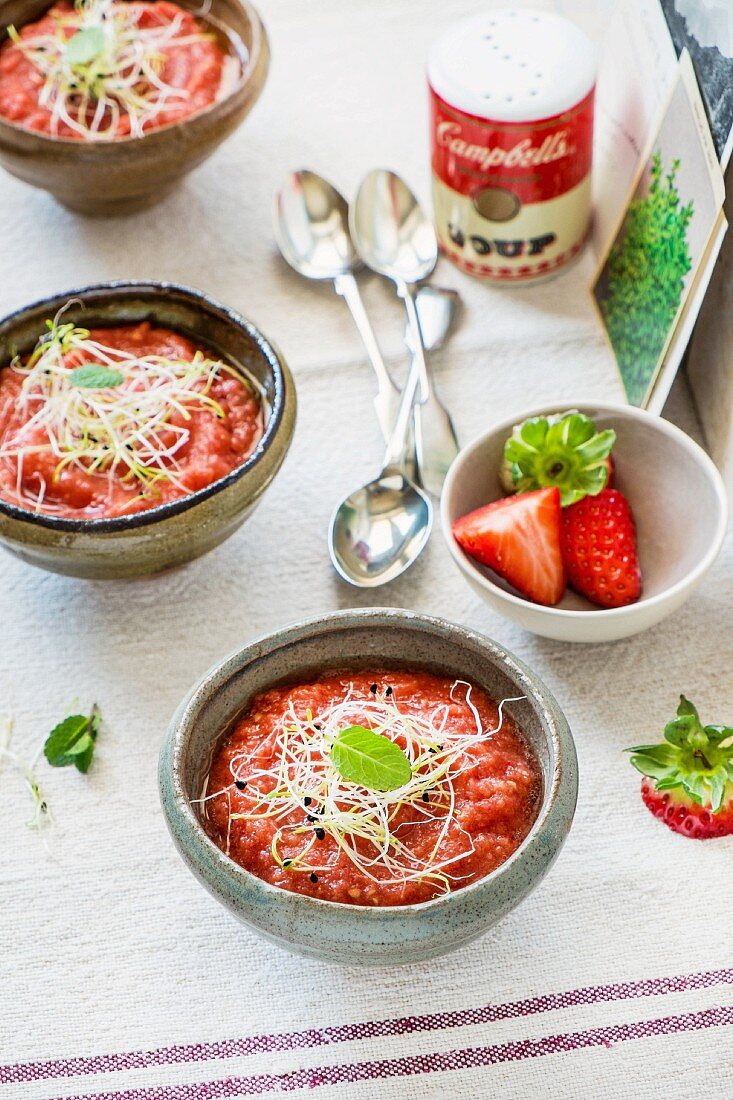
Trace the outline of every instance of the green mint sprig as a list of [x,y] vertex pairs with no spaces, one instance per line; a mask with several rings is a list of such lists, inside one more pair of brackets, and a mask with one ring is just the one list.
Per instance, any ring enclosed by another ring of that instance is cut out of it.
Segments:
[[82,774],[87,772],[93,758],[95,743],[101,724],[101,714],[95,703],[89,715],[71,715],[67,717],[52,730],[44,745],[44,754],[49,764],[55,767],[74,765]]

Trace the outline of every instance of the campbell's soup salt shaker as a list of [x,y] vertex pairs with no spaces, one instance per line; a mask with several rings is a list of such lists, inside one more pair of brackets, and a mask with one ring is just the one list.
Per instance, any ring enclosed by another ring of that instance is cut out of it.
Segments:
[[589,227],[596,52],[590,40],[576,25],[555,14],[525,10],[501,9],[459,22],[433,47],[427,68],[430,91],[434,209],[437,234],[443,252],[465,272],[499,283],[516,284],[550,276],[575,257],[584,243]]

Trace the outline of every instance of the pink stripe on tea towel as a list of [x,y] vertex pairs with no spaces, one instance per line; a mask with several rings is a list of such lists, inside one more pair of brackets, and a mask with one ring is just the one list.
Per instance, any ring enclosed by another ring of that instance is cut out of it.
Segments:
[[299,1049],[419,1032],[428,1032],[482,1024],[578,1006],[678,993],[733,983],[733,969],[720,969],[699,973],[585,987],[519,1000],[445,1012],[359,1022],[288,1032],[247,1036],[200,1043],[174,1045],[146,1051],[142,1050],[0,1065],[0,1085],[140,1069],[153,1066],[200,1062],[246,1056],[261,1053]]
[[543,1038],[388,1059],[332,1065],[280,1074],[264,1074],[230,1077],[218,1080],[178,1085],[161,1085],[68,1097],[63,1100],[230,1100],[234,1098],[354,1083],[367,1080],[384,1079],[470,1069],[600,1046],[611,1047],[615,1044],[657,1036],[665,1036],[733,1024],[733,1005],[660,1018],[548,1036]]

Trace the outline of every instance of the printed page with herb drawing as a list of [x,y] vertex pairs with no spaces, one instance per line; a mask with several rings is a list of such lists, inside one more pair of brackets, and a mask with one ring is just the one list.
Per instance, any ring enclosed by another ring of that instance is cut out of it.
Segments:
[[704,108],[689,55],[683,54],[672,93],[644,156],[623,215],[601,257],[591,293],[622,378],[629,403],[645,407],[676,331],[683,308],[708,259],[710,242],[718,225],[725,194],[724,182],[707,123]]

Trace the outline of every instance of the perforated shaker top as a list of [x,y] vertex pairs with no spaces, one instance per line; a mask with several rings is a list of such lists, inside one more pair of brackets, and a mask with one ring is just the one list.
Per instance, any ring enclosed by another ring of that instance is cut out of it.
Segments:
[[584,99],[595,83],[597,63],[596,49],[583,31],[567,19],[548,12],[506,8],[461,20],[434,46],[428,61],[428,79],[435,92],[452,106],[479,117],[506,122],[527,122],[548,118],[566,111]]

